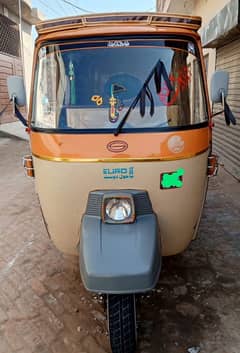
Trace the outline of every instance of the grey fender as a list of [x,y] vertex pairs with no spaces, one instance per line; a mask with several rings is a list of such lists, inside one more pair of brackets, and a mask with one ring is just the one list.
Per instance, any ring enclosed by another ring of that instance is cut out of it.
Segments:
[[154,213],[137,216],[135,222],[130,224],[109,224],[103,223],[100,217],[85,214],[82,218],[80,248],[80,270],[83,283],[88,291],[117,294],[144,292],[154,288],[158,279],[161,267],[161,253],[159,241],[159,232],[157,219]]

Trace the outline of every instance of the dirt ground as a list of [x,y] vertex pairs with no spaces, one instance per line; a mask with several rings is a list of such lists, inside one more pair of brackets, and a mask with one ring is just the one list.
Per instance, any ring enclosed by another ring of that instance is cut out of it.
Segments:
[[[38,201],[34,191],[34,182],[24,176],[21,157],[29,151],[28,144],[22,140],[0,136],[0,353],[110,353],[106,327],[107,327],[101,299],[86,292],[81,282],[77,260],[70,257],[65,257],[56,250],[47,236],[41,217]],[[183,254],[164,259],[163,268],[157,288],[143,296],[137,297],[139,345],[137,353],[240,353],[240,183],[220,168],[219,176],[210,180],[208,195],[197,239],[191,245]]]

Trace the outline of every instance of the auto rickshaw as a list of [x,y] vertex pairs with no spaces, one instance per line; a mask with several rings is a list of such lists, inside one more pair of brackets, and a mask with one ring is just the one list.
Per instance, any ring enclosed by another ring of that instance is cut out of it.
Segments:
[[[212,116],[207,89],[207,84],[200,38],[197,32],[201,24],[201,18],[195,17],[155,13],[119,13],[81,16],[44,21],[37,25],[38,36],[36,43],[28,123],[32,155],[25,158],[24,162],[28,175],[35,176],[35,183],[46,227],[50,237],[60,252],[79,256],[81,278],[87,290],[105,295],[107,299],[107,315],[112,353],[135,353],[137,337],[135,295],[153,289],[158,281],[163,257],[177,254],[185,250],[196,236],[206,194],[209,176],[217,172],[217,162],[211,148],[212,132]],[[212,85],[212,102],[223,103],[227,123],[235,122],[226,102],[228,78],[225,72],[217,72]],[[18,77],[11,77],[9,81],[9,94],[14,103],[16,114],[21,116],[17,105],[24,105],[22,82]]]

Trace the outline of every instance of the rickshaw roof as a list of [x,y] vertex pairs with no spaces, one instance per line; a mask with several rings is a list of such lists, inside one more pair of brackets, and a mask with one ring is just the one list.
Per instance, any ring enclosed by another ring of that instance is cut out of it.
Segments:
[[123,26],[133,26],[162,27],[168,27],[178,29],[185,29],[197,32],[201,25],[201,17],[176,14],[151,12],[149,13],[109,13],[85,15],[69,17],[59,18],[51,20],[42,21],[35,26],[39,35],[55,32],[85,28],[98,28],[116,25]]

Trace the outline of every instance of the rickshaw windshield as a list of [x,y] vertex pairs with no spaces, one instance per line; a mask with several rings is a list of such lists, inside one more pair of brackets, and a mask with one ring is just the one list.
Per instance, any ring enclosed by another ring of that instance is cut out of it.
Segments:
[[197,48],[193,42],[184,39],[134,38],[125,39],[68,41],[45,45],[40,48],[36,68],[32,118],[32,127],[35,128],[73,131],[96,132],[104,131],[114,132],[127,114],[127,119],[122,127],[122,131],[136,131],[144,129],[153,129],[180,128],[199,125],[207,120],[206,105],[202,81],[202,77]]

